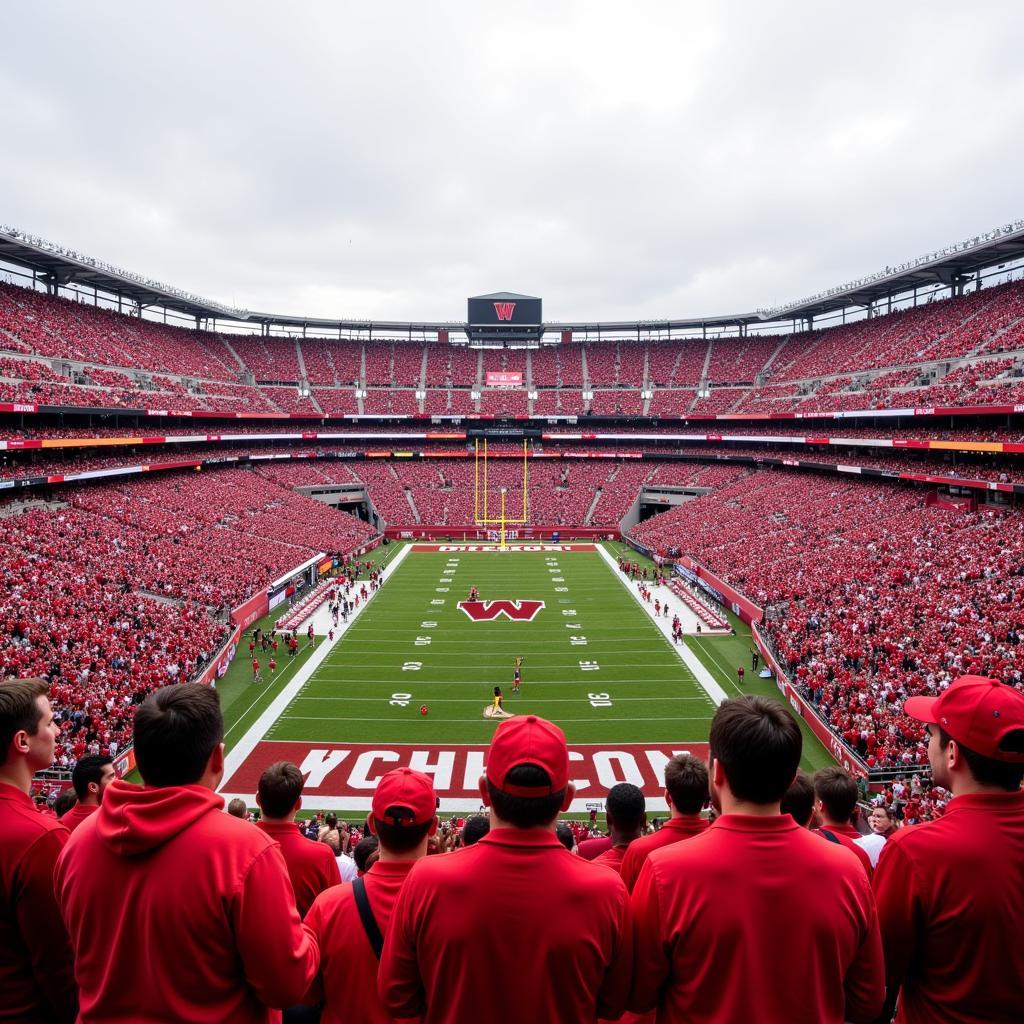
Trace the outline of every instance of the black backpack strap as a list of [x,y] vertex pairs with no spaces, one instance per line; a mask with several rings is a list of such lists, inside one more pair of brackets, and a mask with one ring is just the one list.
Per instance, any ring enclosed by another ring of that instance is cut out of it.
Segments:
[[371,909],[363,877],[356,877],[352,883],[353,893],[360,919],[367,937],[378,961],[381,956],[384,939]]
[[819,831],[827,840],[833,843],[841,845],[840,841],[834,833],[822,827]]

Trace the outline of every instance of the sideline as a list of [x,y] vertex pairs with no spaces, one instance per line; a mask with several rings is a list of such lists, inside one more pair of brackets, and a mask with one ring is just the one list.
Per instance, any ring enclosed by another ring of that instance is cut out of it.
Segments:
[[[321,642],[292,679],[260,715],[238,743],[228,753],[225,759],[224,779],[230,779],[285,711],[356,619],[383,588],[378,588],[370,597],[351,613],[347,623],[341,624],[332,643],[325,637],[321,637]],[[401,563],[411,550],[412,545],[405,545],[387,565],[389,576]]]
[[[597,549],[612,573],[653,622],[666,639],[668,644],[690,671],[700,686],[716,706],[720,705],[728,696],[724,689],[719,685],[698,657],[688,646],[685,639],[681,645],[673,644],[671,632],[671,619],[655,618],[649,611],[636,590],[619,570],[618,563],[603,545],[597,545]],[[684,610],[692,616],[692,611],[688,608]]]

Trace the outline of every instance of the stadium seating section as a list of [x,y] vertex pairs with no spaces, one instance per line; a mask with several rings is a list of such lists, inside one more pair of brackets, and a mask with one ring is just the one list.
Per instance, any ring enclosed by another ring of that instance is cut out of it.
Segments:
[[[6,418],[0,438],[17,446],[1,454],[0,481],[184,461],[289,453],[316,457],[120,477],[46,491],[44,504],[0,519],[5,586],[0,602],[6,635],[0,655],[4,674],[58,673],[53,698],[65,724],[58,761],[65,766],[89,750],[116,751],[123,745],[135,702],[168,679],[188,678],[210,661],[228,634],[224,613],[319,551],[351,551],[375,534],[367,523],[296,492],[299,487],[348,486],[390,527],[470,526],[484,511],[474,507],[474,466],[465,440],[367,440],[195,441],[209,430],[244,435],[321,431],[393,434],[396,426],[273,423],[282,416],[666,417],[730,416],[1024,404],[1024,282],[1013,282],[837,326],[795,333],[665,340],[588,338],[535,350],[478,350],[408,338],[359,339],[198,332],[0,282],[0,402],[92,409],[150,410],[156,419],[58,416]],[[924,489],[848,476],[860,468],[1007,485],[1024,483],[1021,456],[969,449],[980,442],[1020,445],[1024,432],[1015,417],[923,423],[762,421],[587,427],[626,437],[556,436],[573,428],[545,426],[552,436],[530,442],[532,460],[526,504],[530,524],[618,529],[643,487],[697,488],[709,493],[634,526],[634,540],[653,549],[685,553],[767,609],[766,640],[829,725],[872,765],[911,768],[926,761],[919,730],[901,712],[902,700],[968,671],[1020,682],[1024,559],[1024,517],[1012,506],[953,512],[924,503]],[[524,501],[521,460],[511,457],[490,462],[488,501],[492,518],[503,487],[510,519],[520,518]],[[100,442],[143,433],[191,440],[170,445],[18,449],[17,442],[61,439]],[[844,476],[771,469],[750,462],[780,456],[846,466]],[[383,450],[430,448],[436,457],[419,460],[338,459],[378,447]],[[267,417],[254,422],[164,419],[170,411]],[[793,436],[864,441],[897,437],[900,447],[791,442]],[[717,431],[701,443],[629,436],[703,432]],[[522,374],[523,387],[488,387],[493,372]],[[908,450],[903,441],[944,442],[943,450]],[[492,453],[515,456],[519,446],[494,443]],[[647,459],[670,451],[694,461]]]

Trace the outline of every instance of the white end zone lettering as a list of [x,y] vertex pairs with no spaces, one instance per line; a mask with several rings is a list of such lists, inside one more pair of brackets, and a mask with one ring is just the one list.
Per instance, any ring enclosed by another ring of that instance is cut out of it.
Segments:
[[[439,544],[417,543],[410,548],[414,552],[452,552],[475,553],[500,553],[502,549],[495,544]],[[529,553],[594,551],[597,547],[591,543],[572,544],[510,544],[505,550],[509,552],[525,552]]]
[[[219,791],[227,800],[237,795],[252,803],[261,772],[268,764],[283,759],[298,764],[306,777],[305,793],[311,805],[327,809],[361,811],[369,809],[373,789],[383,774],[396,767],[410,767],[433,776],[443,812],[478,809],[480,801],[477,782],[485,767],[486,745],[321,744],[297,741],[261,741],[225,781]],[[570,773],[579,794],[569,810],[586,811],[586,803],[622,781],[639,785],[647,798],[658,799],[663,793],[665,764],[674,754],[687,753],[706,758],[707,744],[686,742],[676,745],[654,744],[628,744],[611,747],[595,744],[570,744]]]

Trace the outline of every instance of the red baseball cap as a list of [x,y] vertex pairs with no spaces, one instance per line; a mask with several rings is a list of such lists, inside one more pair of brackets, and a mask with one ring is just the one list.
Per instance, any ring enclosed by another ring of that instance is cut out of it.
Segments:
[[[437,809],[437,799],[431,778],[425,774],[403,766],[384,775],[378,784],[372,800],[372,815],[379,821],[392,825],[413,826],[426,824],[435,817]],[[409,813],[394,813],[402,810]]]
[[[495,732],[487,758],[486,774],[488,779],[496,788],[509,795],[528,798],[550,795],[565,789],[568,783],[569,766],[567,745],[563,731],[553,723],[534,715],[517,716],[502,723]],[[533,765],[544,770],[551,780],[550,786],[530,787],[505,783],[509,772],[520,765]]]
[[904,704],[905,713],[922,722],[938,725],[953,739],[975,753],[994,760],[1024,764],[1024,749],[1019,742],[1011,748],[1002,745],[1012,733],[1019,731],[1024,740],[1024,694],[994,678],[967,675],[956,680],[938,697],[909,697]]

